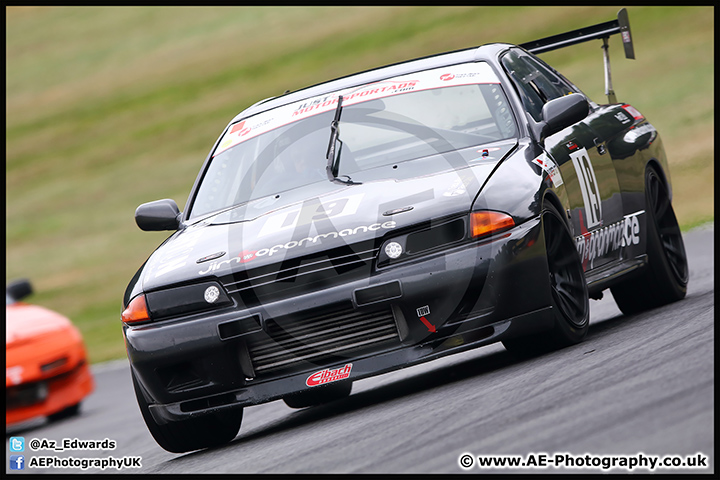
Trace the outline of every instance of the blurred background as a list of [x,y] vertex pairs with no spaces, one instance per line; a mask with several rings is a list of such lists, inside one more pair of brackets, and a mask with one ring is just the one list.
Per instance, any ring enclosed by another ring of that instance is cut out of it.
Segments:
[[[125,357],[120,320],[122,294],[130,278],[169,233],[140,232],[133,219],[137,205],[161,198],[174,198],[182,209],[205,156],[230,119],[256,101],[336,77],[408,59],[495,42],[520,43],[617,18],[617,7],[6,7],[6,282],[23,276],[32,280],[36,293],[27,300],[68,315],[83,333],[92,363]],[[670,163],[676,213],[684,231],[714,219],[714,173],[714,9],[710,7],[628,7],[637,60],[625,60],[619,35],[609,39],[613,84],[619,101],[633,104],[661,132]],[[601,41],[595,41],[540,55],[598,103],[605,103]]]

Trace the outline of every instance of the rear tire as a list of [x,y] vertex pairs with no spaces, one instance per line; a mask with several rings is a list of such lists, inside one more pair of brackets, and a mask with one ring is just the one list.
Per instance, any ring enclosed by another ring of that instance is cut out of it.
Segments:
[[148,402],[134,374],[132,374],[133,385],[142,416],[151,434],[157,443],[164,449],[173,453],[182,453],[222,445],[234,439],[238,432],[242,421],[242,408],[165,424],[157,424],[149,411]]
[[647,217],[646,240],[648,260],[647,268],[641,276],[629,279],[611,288],[612,294],[620,310],[625,314],[633,314],[682,299],[686,295],[689,272],[684,244],[679,226],[674,213],[667,188],[656,171],[651,167],[646,170],[645,180],[646,190],[646,207]]
[[308,390],[289,395],[283,398],[286,405],[292,408],[302,408],[314,406],[338,400],[349,396],[352,386],[352,381],[340,381],[340,382],[314,387]]
[[558,210],[551,204],[547,204],[543,210],[542,219],[551,289],[551,298],[555,319],[553,329],[540,334],[504,340],[502,345],[516,357],[527,358],[581,342],[587,334],[589,327],[589,302],[587,285],[581,261],[568,227]]

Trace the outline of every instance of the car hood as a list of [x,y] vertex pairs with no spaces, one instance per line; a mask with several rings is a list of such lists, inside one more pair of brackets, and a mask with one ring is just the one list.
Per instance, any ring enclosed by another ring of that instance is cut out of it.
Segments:
[[328,182],[320,182],[290,191],[278,196],[259,199],[204,219],[177,232],[154,252],[143,269],[142,291],[152,291],[168,285],[232,273],[351,244],[366,242],[416,224],[450,215],[469,212],[476,196],[497,165],[516,145],[516,141],[506,141],[494,147],[473,149],[474,158],[468,159],[467,151],[462,154],[465,160],[461,168],[446,168],[442,172],[427,166],[432,162],[422,163],[407,162],[404,173],[401,165],[394,179],[364,181],[360,184],[344,185]]
[[6,306],[6,348],[30,341],[35,338],[46,335],[53,334],[72,327],[71,322],[64,316],[43,307],[21,303]]

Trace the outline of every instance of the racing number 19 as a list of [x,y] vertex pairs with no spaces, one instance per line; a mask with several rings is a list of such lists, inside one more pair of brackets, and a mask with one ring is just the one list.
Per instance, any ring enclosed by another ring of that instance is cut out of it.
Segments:
[[586,215],[587,227],[589,229],[601,223],[602,221],[601,200],[594,171],[586,149],[584,148],[570,154],[574,166],[578,177],[584,203]]

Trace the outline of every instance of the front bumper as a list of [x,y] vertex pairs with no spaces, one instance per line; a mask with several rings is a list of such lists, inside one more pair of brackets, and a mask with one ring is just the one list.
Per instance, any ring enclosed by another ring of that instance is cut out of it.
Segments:
[[30,383],[25,383],[6,387],[6,425],[22,422],[33,418],[52,415],[79,403],[92,392],[94,385],[92,375],[87,364],[84,360],[71,370],[50,378]]
[[[462,245],[404,263],[373,270],[369,278],[357,279],[250,308],[232,308],[180,319],[124,328],[129,359],[135,376],[152,398],[150,409],[156,421],[163,423],[226,409],[267,402],[309,388],[308,376],[324,369],[339,369],[351,363],[349,380],[361,379],[504,339],[550,328],[553,321],[544,244],[540,219],[536,218],[490,240]],[[231,325],[240,318],[244,320],[237,328],[253,328],[252,318],[256,322],[253,333],[229,334],[218,325]],[[319,336],[344,321],[349,322],[337,333]],[[293,330],[296,326],[308,324],[304,330]],[[315,338],[309,348],[307,338]]]

